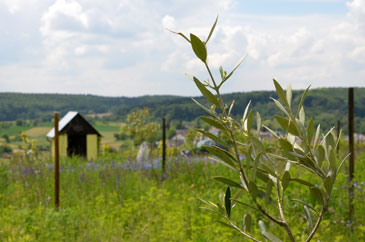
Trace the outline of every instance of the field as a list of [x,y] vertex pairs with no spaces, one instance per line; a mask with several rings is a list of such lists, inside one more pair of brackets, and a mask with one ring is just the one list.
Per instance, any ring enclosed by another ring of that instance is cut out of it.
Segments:
[[[58,212],[54,209],[53,190],[53,166],[51,161],[46,158],[26,157],[18,155],[8,162],[2,162],[0,168],[0,241],[7,241],[246,241],[234,231],[218,223],[215,215],[199,208],[202,204],[197,198],[217,201],[219,193],[224,191],[222,184],[215,181],[210,177],[223,173],[228,177],[233,175],[229,170],[202,157],[187,159],[181,157],[168,160],[167,179],[161,182],[160,161],[154,161],[157,166],[152,169],[147,164],[138,164],[120,159],[117,155],[101,157],[98,161],[93,163],[80,159],[71,159],[61,160],[61,206]],[[356,197],[355,206],[356,226],[351,234],[347,221],[348,202],[346,177],[345,172],[338,178],[329,210],[326,214],[317,236],[322,241],[365,241],[365,205],[363,201],[365,194],[365,157],[363,152],[356,160]],[[294,226],[295,236],[300,240],[307,233],[304,221],[304,212],[300,205],[288,214],[294,214],[289,222]],[[290,185],[290,193],[309,202],[308,191],[299,189],[295,185]],[[260,216],[252,210],[247,211],[247,208],[237,205],[234,209],[239,210],[242,215],[250,211],[256,221]],[[259,234],[257,227],[254,233]],[[241,200],[245,201],[244,195]]]
[[[234,178],[235,174],[230,170],[219,164],[213,162],[206,156],[178,157],[170,157],[167,163],[167,177],[162,181],[161,162],[159,158],[143,163],[137,163],[118,153],[106,153],[93,163],[80,158],[66,159],[61,160],[61,205],[58,211],[54,209],[54,174],[53,163],[47,150],[38,153],[16,152],[9,158],[0,161],[0,241],[247,241],[235,231],[217,222],[218,216],[200,207],[204,204],[198,198],[215,202],[225,190],[225,186],[211,178],[218,175]],[[336,182],[328,210],[314,240],[327,241],[365,241],[365,206],[363,202],[365,194],[365,153],[362,146],[356,148],[357,152],[354,187],[355,187],[355,226],[351,233],[348,217],[348,186],[346,172],[348,168],[344,167]],[[290,200],[284,206],[290,216],[288,222],[293,228],[294,235],[298,241],[304,240],[308,232],[303,206]],[[119,149],[121,142],[115,140],[113,134],[118,132],[120,124],[96,122],[95,126],[103,136],[103,144]],[[42,126],[31,126],[9,127],[7,131],[21,130],[32,139],[36,139],[39,144],[49,144],[44,135],[51,129],[50,124]],[[300,187],[295,183],[291,183],[288,189],[289,198],[299,198],[314,206],[316,202],[309,196],[309,191]],[[263,218],[257,211],[237,204],[234,208],[239,216],[232,218],[239,224],[245,214],[250,213],[256,225],[258,220]],[[280,230],[275,230],[275,225],[265,221],[270,230],[285,241],[290,241]],[[255,225],[254,234],[263,241],[259,228]],[[12,141],[11,145],[21,149],[21,141]],[[343,139],[341,147],[343,155],[347,150],[346,143]],[[250,204],[248,197],[243,194],[239,199],[244,202]],[[302,171],[295,170],[294,174]]]
[[[7,142],[1,137],[5,134],[8,135],[11,142],[7,145],[11,147],[13,150],[18,151],[22,145],[22,141],[18,135],[23,132],[31,139],[36,140],[38,147],[44,150],[49,150],[50,142],[46,139],[46,135],[52,128],[53,123],[49,122],[38,123],[35,127],[32,123],[26,122],[21,125],[16,125],[15,122],[7,122],[8,126],[4,128],[0,128],[0,145],[3,145]],[[109,145],[117,151],[122,143],[123,142],[115,140],[114,133],[118,133],[121,123],[115,122],[109,122],[107,123],[99,121],[94,122],[94,127],[99,131],[102,136],[102,145]]]

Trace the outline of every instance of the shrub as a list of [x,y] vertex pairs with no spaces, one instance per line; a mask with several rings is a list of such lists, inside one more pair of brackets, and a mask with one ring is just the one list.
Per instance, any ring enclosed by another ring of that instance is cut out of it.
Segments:
[[[200,118],[206,123],[220,130],[226,138],[225,140],[209,132],[202,130],[198,131],[228,149],[223,149],[217,146],[211,147],[204,147],[213,157],[211,159],[221,163],[237,173],[236,179],[220,176],[213,178],[227,186],[227,187],[219,202],[215,203],[202,200],[206,206],[205,208],[217,214],[222,218],[221,223],[236,230],[242,235],[254,241],[258,241],[251,224],[255,217],[251,211],[243,216],[242,226],[238,226],[237,217],[233,215],[234,207],[239,205],[259,211],[260,215],[257,223],[263,237],[271,241],[281,241],[267,228],[267,220],[281,228],[281,235],[295,242],[298,237],[303,237],[303,231],[295,234],[290,226],[288,218],[298,214],[289,214],[290,205],[295,206],[302,205],[308,227],[305,241],[310,241],[316,232],[328,207],[333,185],[340,169],[346,158],[338,165],[335,151],[339,140],[332,129],[325,134],[321,134],[320,125],[315,128],[314,119],[306,120],[303,104],[309,88],[305,90],[296,109],[292,104],[292,90],[289,84],[286,91],[274,80],[275,89],[279,99],[272,99],[276,105],[282,112],[284,116],[274,116],[274,118],[285,132],[284,136],[280,136],[269,128],[262,125],[260,115],[256,112],[256,131],[253,126],[254,115],[249,102],[244,112],[242,119],[236,121],[231,114],[234,103],[227,105],[222,98],[220,91],[221,87],[231,76],[245,58],[241,58],[229,74],[220,66],[220,82],[215,81],[208,63],[207,44],[215,28],[218,18],[217,18],[206,40],[202,40],[194,34],[190,34],[189,38],[181,33],[173,32],[183,37],[191,46],[194,53],[203,63],[209,75],[208,81],[202,82],[196,77],[190,77],[211,106],[205,106],[193,99],[196,104],[204,110],[207,115]],[[297,186],[305,187],[312,198],[313,203],[298,198],[291,194],[289,201],[288,186],[293,183]],[[277,148],[268,149],[258,135],[263,127],[272,133]],[[240,200],[242,196],[250,198],[249,204]],[[242,143],[236,138],[242,134],[246,142]],[[308,175],[303,177],[303,173]]]

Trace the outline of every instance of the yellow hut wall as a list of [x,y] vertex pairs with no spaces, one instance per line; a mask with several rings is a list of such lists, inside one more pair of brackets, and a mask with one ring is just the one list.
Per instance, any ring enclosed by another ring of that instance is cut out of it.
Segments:
[[[66,157],[67,155],[67,151],[68,141],[67,134],[60,134],[59,137],[59,149],[60,157]],[[52,158],[56,157],[55,156],[55,148],[54,139],[52,139]]]
[[96,160],[97,158],[99,145],[98,144],[98,136],[95,134],[88,134],[87,137],[87,141],[86,139],[87,145],[87,160]]

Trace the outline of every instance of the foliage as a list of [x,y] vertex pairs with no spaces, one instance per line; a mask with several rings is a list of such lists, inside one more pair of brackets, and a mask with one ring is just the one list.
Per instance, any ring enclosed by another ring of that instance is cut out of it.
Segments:
[[4,154],[11,154],[13,152],[12,148],[8,145],[0,145],[0,156]]
[[[134,112],[138,109],[149,108],[151,119],[160,123],[161,117],[165,116],[168,122],[177,121],[193,121],[204,113],[187,97],[169,96],[116,97],[105,97],[90,95],[40,94],[0,93],[0,121],[29,120],[34,120],[33,125],[42,122],[52,120],[54,110],[60,111],[60,116],[64,115],[70,110],[76,110],[85,115],[89,113],[108,113],[112,114],[101,119],[112,121],[120,121],[125,119],[130,112]],[[316,123],[321,123],[324,129],[328,129],[333,126],[340,120],[345,134],[347,131],[346,113],[347,111],[347,88],[322,88],[320,89],[314,89],[308,94],[304,104],[306,108],[307,115],[315,118]],[[277,98],[276,93],[271,91],[254,91],[256,92],[222,94],[222,98],[228,103],[235,99],[235,105],[232,110],[232,115],[236,117],[240,116],[242,111],[239,107],[245,106],[250,99],[252,102],[252,108],[260,113],[262,118],[268,126],[278,128],[274,121],[268,120],[274,115],[280,115],[279,111],[275,109],[275,104],[269,100],[269,96]],[[355,88],[355,104],[356,128],[357,132],[365,133],[365,103],[362,101],[365,97],[365,88]],[[293,105],[297,105],[300,101],[301,91],[292,91]],[[201,97],[194,98],[201,103],[207,106],[207,102]],[[1,123],[0,128],[0,135],[3,135],[3,124],[7,125],[10,123]]]
[[9,134],[3,134],[2,137],[2,139],[3,137],[6,143],[10,143],[10,139],[8,135]]
[[[206,205],[205,209],[209,210],[217,214],[224,220],[219,222],[232,228],[250,240],[259,241],[252,231],[253,214],[247,211],[243,218],[243,227],[237,224],[232,214],[235,206],[244,206],[257,209],[263,218],[257,221],[262,237],[273,242],[281,241],[277,236],[288,238],[292,241],[299,239],[288,222],[291,218],[286,207],[290,200],[286,190],[291,183],[297,183],[308,191],[314,201],[313,205],[296,197],[290,199],[303,206],[308,231],[304,241],[310,241],[317,231],[327,209],[335,180],[345,159],[338,166],[337,161],[336,150],[339,140],[332,129],[328,132],[321,135],[320,124],[316,129],[313,118],[306,122],[305,114],[303,105],[309,88],[305,90],[296,109],[292,106],[293,94],[290,84],[285,92],[278,82],[274,80],[275,87],[278,99],[271,98],[283,115],[274,115],[275,119],[285,133],[281,136],[267,127],[263,127],[271,132],[278,147],[274,150],[268,150],[260,139],[259,134],[262,128],[261,114],[256,113],[256,131],[253,126],[254,116],[249,102],[244,112],[242,119],[236,120],[232,115],[233,102],[228,106],[224,101],[220,92],[222,85],[227,81],[246,57],[241,58],[229,74],[221,66],[219,69],[221,82],[217,82],[213,76],[208,63],[207,44],[215,28],[218,18],[217,18],[206,40],[202,40],[192,33],[189,38],[181,33],[177,33],[189,42],[196,57],[202,61],[209,74],[209,80],[202,82],[195,76],[190,77],[210,105],[206,106],[193,99],[196,104],[204,110],[207,115],[200,118],[210,126],[217,128],[229,138],[230,145],[219,137],[211,133],[200,130],[219,144],[229,148],[228,152],[220,147],[204,147],[212,155],[216,157],[213,159],[236,172],[236,176],[234,180],[229,177],[221,176],[213,177],[218,181],[228,186],[220,201],[215,203],[202,200]],[[302,173],[310,174],[310,179],[304,179],[301,174],[293,172],[292,166],[299,168]],[[273,223],[286,233],[273,233],[278,229],[266,227],[268,222]],[[237,140],[236,133],[243,134],[249,142],[243,144]],[[244,194],[251,199],[248,205],[241,198]]]
[[125,124],[121,126],[121,133],[126,135],[132,137],[137,145],[141,144],[143,141],[147,141],[151,142],[152,140],[155,136],[159,128],[159,125],[155,122],[149,122],[149,111],[148,107],[143,109],[139,109],[134,112],[128,114],[127,119]]

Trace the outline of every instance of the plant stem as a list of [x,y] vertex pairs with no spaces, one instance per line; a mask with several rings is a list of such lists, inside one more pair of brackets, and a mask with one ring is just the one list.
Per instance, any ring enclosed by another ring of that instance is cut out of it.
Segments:
[[[233,141],[234,151],[235,149],[236,158],[239,163],[240,173],[241,173],[246,186],[248,189],[248,181],[246,176],[243,170],[242,164],[241,164],[238,151],[237,144],[235,137],[232,130],[230,130],[230,134]],[[255,200],[256,201],[254,201],[257,208],[267,217],[274,222],[280,225],[281,226],[283,226],[282,222],[271,215]]]
[[233,144],[236,157],[237,161],[239,164],[240,173],[241,173],[246,186],[248,189],[248,181],[245,173],[244,173],[242,165],[240,159],[238,150],[237,146],[237,142],[232,130],[230,128],[229,130],[230,134],[233,141]]
[[227,221],[232,227],[233,228],[243,235],[252,240],[256,242],[260,242],[260,241],[249,235],[236,226],[234,223],[232,223],[230,219],[225,218]]
[[204,63],[209,74],[214,86],[214,90],[216,91],[218,98],[219,101],[222,107],[221,107],[223,112],[225,113],[224,103],[222,98],[220,94],[219,88],[216,83],[212,74],[209,67],[205,61]]
[[320,224],[323,217],[324,213],[326,209],[328,200],[325,200],[325,202],[318,217],[317,221],[313,229],[310,234],[306,240],[306,242],[309,242],[312,238],[316,232],[319,227]]

